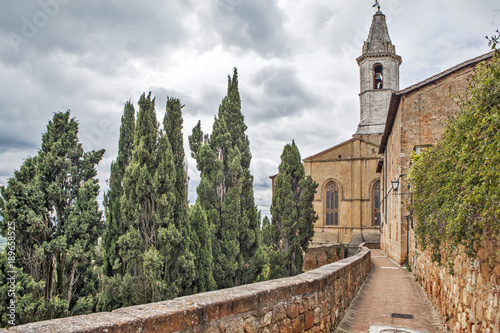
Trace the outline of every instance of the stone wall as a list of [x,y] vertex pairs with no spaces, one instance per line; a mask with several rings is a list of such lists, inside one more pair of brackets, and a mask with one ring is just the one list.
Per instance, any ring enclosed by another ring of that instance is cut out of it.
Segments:
[[336,245],[329,245],[313,247],[309,247],[304,257],[304,261],[303,268],[306,271],[316,269],[323,266],[343,259],[347,257],[347,246],[340,244]]
[[41,322],[37,322],[0,331],[1,333],[24,332],[83,332],[87,333],[100,332],[196,332],[219,333],[242,332],[246,333],[257,332],[330,332],[337,326],[365,279],[370,269],[370,251],[365,247],[354,256],[293,277],[263,282],[217,291],[178,298],[174,300],[141,305],[118,309],[110,313],[99,313]]
[[440,314],[449,332],[475,332],[500,333],[500,309],[499,305],[500,291],[500,257],[497,253],[500,249],[500,240],[495,244],[484,244],[480,250],[477,258],[473,259],[468,257],[465,253],[463,247],[454,252],[452,264],[454,274],[451,274],[449,265],[445,262],[440,264],[432,261],[428,251],[417,256],[416,263],[416,270],[417,278],[433,305]]

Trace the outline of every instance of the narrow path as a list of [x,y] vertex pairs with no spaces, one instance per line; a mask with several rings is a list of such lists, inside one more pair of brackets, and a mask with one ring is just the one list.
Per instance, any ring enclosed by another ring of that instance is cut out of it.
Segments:
[[371,259],[372,265],[370,273],[335,332],[340,333],[353,333],[360,332],[365,333],[418,332],[441,333],[446,331],[439,317],[415,279],[413,273],[407,271],[394,263],[380,250],[371,250]]

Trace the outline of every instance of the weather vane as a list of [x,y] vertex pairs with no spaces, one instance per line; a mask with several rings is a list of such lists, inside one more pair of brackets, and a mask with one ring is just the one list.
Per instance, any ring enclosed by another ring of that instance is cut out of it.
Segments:
[[375,4],[371,7],[377,7],[378,9],[379,12],[380,10],[380,5],[378,1],[379,0],[375,0]]

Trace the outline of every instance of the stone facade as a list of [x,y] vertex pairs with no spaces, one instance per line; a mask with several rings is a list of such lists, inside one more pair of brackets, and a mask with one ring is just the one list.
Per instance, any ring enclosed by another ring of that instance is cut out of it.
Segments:
[[475,332],[500,333],[500,258],[494,253],[500,250],[500,240],[495,244],[484,241],[477,258],[470,258],[466,255],[463,247],[459,247],[454,254],[452,263],[453,273],[451,272],[448,263],[437,263],[432,261],[429,252],[425,252],[417,256],[415,261],[417,278],[436,309],[439,313],[449,332]]
[[[430,146],[441,138],[448,118],[459,111],[458,99],[457,94],[464,94],[469,84],[468,80],[474,72],[475,66],[480,62],[491,58],[492,52],[480,57],[472,59],[443,72],[408,88],[393,94],[389,108],[385,130],[381,140],[379,153],[383,154],[383,165],[377,170],[381,172],[381,189],[382,193],[381,212],[382,223],[381,248],[387,255],[400,264],[407,263],[408,256],[413,264],[416,248],[413,231],[413,220],[408,208],[411,197],[406,176],[409,171],[412,153]],[[393,192],[391,183],[394,179],[399,181],[399,192]]]
[[[340,243],[358,245],[363,242],[380,243],[380,222],[379,212],[380,200],[380,177],[375,171],[379,160],[378,149],[384,126],[391,94],[399,89],[399,68],[402,58],[395,53],[395,48],[390,39],[384,14],[379,10],[373,17],[370,31],[362,49],[362,54],[357,60],[360,70],[360,120],[357,131],[351,140],[346,141],[303,160],[305,166],[306,174],[311,176],[319,185],[314,203],[314,207],[319,217],[315,225],[315,235],[312,244]],[[332,188],[337,192],[331,201]]]
[[97,313],[29,324],[6,329],[0,329],[0,333],[19,332],[79,332],[83,333],[106,332],[110,333],[155,332],[194,332],[221,333],[242,332],[246,333],[261,332],[265,333],[298,332],[332,332],[338,324],[370,271],[370,251],[364,248],[354,256],[293,277],[268,281],[232,288],[178,298],[174,300],[140,305],[118,309],[110,313]]
[[[375,199],[373,191],[375,183],[380,179],[376,172],[376,166],[379,161],[377,140],[381,136],[371,136],[372,143],[360,137],[354,138],[322,152],[303,160],[306,174],[311,176],[319,185],[314,200],[314,208],[319,217],[315,224],[315,234],[313,240],[313,245],[320,244],[340,243],[347,244],[352,242],[359,244],[365,241],[372,242],[379,242],[379,227],[375,221],[374,211]],[[326,201],[327,192],[333,183],[338,190],[338,223],[329,225],[326,220]]]

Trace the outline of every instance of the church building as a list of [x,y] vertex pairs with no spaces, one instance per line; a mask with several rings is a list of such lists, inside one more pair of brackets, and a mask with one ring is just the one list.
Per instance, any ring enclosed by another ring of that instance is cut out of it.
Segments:
[[343,142],[307,158],[303,159],[306,175],[310,175],[319,185],[314,201],[314,207],[319,218],[315,224],[315,233],[312,245],[343,243],[359,244],[363,242],[380,243],[381,210],[381,189],[380,174],[375,171],[380,160],[379,147],[384,129],[392,93],[399,91],[399,70],[402,60],[397,54],[389,36],[385,16],[379,9],[373,17],[369,35],[362,48],[362,54],[356,59],[360,69],[360,121],[356,132],[350,140]]

